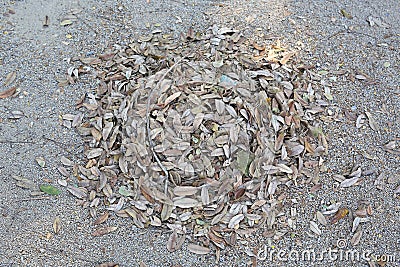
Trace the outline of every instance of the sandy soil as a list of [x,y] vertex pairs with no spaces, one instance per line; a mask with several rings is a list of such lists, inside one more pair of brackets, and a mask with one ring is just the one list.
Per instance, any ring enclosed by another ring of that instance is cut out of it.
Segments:
[[[394,192],[400,183],[399,155],[388,153],[382,147],[390,141],[400,141],[400,116],[397,111],[400,106],[399,50],[400,42],[400,4],[397,0],[379,1],[322,1],[318,0],[306,1],[251,0],[247,1],[196,1],[192,0],[160,1],[77,1],[5,0],[0,3],[0,91],[17,85],[21,93],[15,98],[0,99],[0,176],[2,180],[0,200],[0,266],[94,266],[106,262],[114,262],[122,266],[138,266],[141,262],[149,266],[246,266],[255,262],[250,252],[267,248],[302,251],[306,249],[325,250],[335,246],[340,238],[343,251],[356,250],[360,253],[370,251],[375,255],[388,255],[390,260],[380,266],[400,266],[400,245],[399,224],[400,212],[399,197]],[[302,185],[287,192],[298,202],[292,205],[299,211],[294,219],[297,227],[280,240],[269,240],[260,234],[245,244],[223,251],[219,262],[215,263],[215,255],[197,256],[184,249],[170,254],[165,248],[169,233],[158,229],[138,230],[128,221],[113,217],[108,221],[109,225],[118,225],[118,231],[102,237],[92,237],[93,225],[87,211],[76,205],[74,197],[64,190],[59,196],[46,199],[35,199],[28,190],[17,186],[13,175],[23,176],[39,184],[49,182],[55,183],[61,176],[57,170],[62,155],[79,162],[83,159],[83,143],[77,133],[60,125],[60,115],[74,112],[75,103],[84,93],[92,90],[96,85],[84,82],[62,88],[57,85],[57,80],[69,67],[68,58],[99,53],[114,43],[127,44],[133,38],[159,27],[176,35],[192,26],[201,32],[214,23],[220,26],[234,27],[254,36],[263,34],[272,38],[280,37],[285,44],[298,50],[305,63],[312,65],[324,76],[333,97],[329,108],[338,118],[332,122],[325,122],[322,126],[330,145],[329,154],[324,158],[327,171],[321,175],[322,188],[314,193],[310,192],[311,185]],[[322,234],[317,237],[310,235],[309,221],[315,219],[315,212],[332,203],[341,202],[354,213],[361,201],[371,204],[373,212],[369,222],[361,223],[362,236],[359,244],[353,247],[350,243],[353,234],[351,215],[336,224],[321,227]],[[374,262],[363,259],[352,261],[346,258],[331,260],[327,256],[320,260],[293,261],[258,259],[258,266],[379,266]],[[363,171],[371,171],[372,175],[363,175],[364,179],[360,185],[339,190],[332,179],[333,174],[341,174],[354,165],[360,165]],[[366,111],[370,112],[377,124],[375,131],[366,123],[357,129],[355,118]],[[77,21],[68,26],[61,26],[60,21],[72,9],[80,10]],[[11,86],[3,86],[7,75],[14,71],[18,75]],[[53,231],[53,220],[58,216],[61,220],[61,230],[57,235]],[[44,157],[46,164],[42,169],[36,162],[36,157]],[[18,119],[10,119],[14,111],[20,111],[25,115]],[[49,27],[42,27],[46,16],[50,19]],[[371,79],[361,80],[355,77],[361,74]],[[367,20],[371,16],[376,23],[372,26]],[[382,186],[376,181],[381,173]],[[347,74],[334,74],[338,70]]]

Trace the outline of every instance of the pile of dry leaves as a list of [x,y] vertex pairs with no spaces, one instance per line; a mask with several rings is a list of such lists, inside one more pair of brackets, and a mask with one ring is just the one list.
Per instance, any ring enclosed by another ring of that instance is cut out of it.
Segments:
[[[319,79],[310,67],[295,61],[296,54],[285,49],[280,43],[267,40],[257,43],[246,38],[238,31],[214,26],[202,35],[191,30],[178,40],[158,32],[142,37],[127,47],[115,46],[113,50],[97,57],[75,59],[80,65],[69,69],[67,82],[73,82],[84,73],[94,73],[99,82],[96,92],[87,95],[78,103],[78,108],[87,108],[84,113],[63,115],[64,126],[76,128],[86,141],[85,155],[88,160],[86,166],[77,165],[65,158],[59,170],[65,174],[70,166],[78,180],[77,186],[67,186],[68,190],[81,200],[81,204],[88,209],[98,225],[106,221],[110,212],[132,219],[138,228],[153,226],[169,228],[172,232],[167,247],[169,251],[178,250],[187,235],[194,241],[187,249],[198,254],[210,253],[210,243],[221,249],[260,228],[268,231],[272,237],[278,238],[286,233],[287,224],[279,224],[279,217],[284,215],[285,188],[299,183],[310,182],[318,184],[321,155],[327,152],[326,140],[317,123],[327,103],[315,92]],[[116,227],[102,227],[92,234],[100,235],[114,231]]]

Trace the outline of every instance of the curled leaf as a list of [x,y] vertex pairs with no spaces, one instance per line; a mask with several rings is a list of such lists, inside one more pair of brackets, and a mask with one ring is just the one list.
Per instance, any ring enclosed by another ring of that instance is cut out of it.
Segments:
[[16,92],[17,87],[13,87],[9,89],[2,92],[0,92],[0,99],[3,99],[11,96],[14,95],[15,91]]

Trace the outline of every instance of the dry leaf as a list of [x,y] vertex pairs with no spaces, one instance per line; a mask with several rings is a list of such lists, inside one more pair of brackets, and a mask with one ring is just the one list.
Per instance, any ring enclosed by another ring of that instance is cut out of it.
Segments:
[[118,227],[114,226],[112,227],[106,227],[100,228],[96,230],[93,233],[92,231],[92,236],[102,236],[110,233],[116,230],[117,230]]
[[358,227],[361,220],[361,218],[359,217],[355,217],[352,224],[352,230],[350,231],[354,232],[356,231]]
[[357,231],[353,236],[350,241],[353,247],[354,246],[355,246],[360,242],[362,235],[363,232],[361,231]]
[[369,126],[370,126],[372,130],[377,131],[378,131],[378,126],[371,113],[370,113],[366,111],[365,113],[369,121]]
[[284,65],[287,64],[287,63],[294,54],[295,53],[287,53],[287,54],[283,56],[281,60],[280,61],[279,60],[280,64]]
[[109,216],[109,212],[107,211],[97,219],[95,220],[93,224],[96,225],[97,225],[101,224],[107,220]]
[[183,236],[179,237],[177,230],[174,230],[170,236],[167,242],[167,249],[169,252],[173,252],[180,249],[184,242],[185,238],[185,236]]
[[310,227],[311,231],[317,235],[321,235],[322,233],[322,232],[319,228],[316,222],[312,221],[310,221]]
[[87,195],[86,189],[82,188],[77,188],[72,186],[68,186],[67,189],[70,193],[76,197],[80,198],[81,199],[86,199]]
[[176,200],[173,202],[174,206],[182,208],[192,208],[198,205],[199,204],[197,200],[189,198],[183,198]]
[[4,91],[0,92],[0,99],[3,99],[8,97],[13,96],[16,91],[17,87],[13,87],[9,89]]
[[70,160],[67,158],[63,156],[61,158],[61,163],[62,161],[63,165],[68,166],[74,166],[74,163]]
[[355,184],[359,181],[360,178],[358,177],[354,177],[352,178],[343,180],[340,184],[340,186],[345,188],[348,187],[349,187]]
[[15,81],[16,77],[16,72],[14,71],[10,73],[6,76],[6,77],[5,81],[4,86],[8,86]]
[[36,157],[36,159],[35,157],[36,161],[40,167],[44,168],[46,164],[45,161],[46,160],[42,157]]
[[317,211],[316,215],[318,222],[325,226],[327,225],[327,222],[325,217],[321,212]]
[[350,211],[346,208],[342,208],[338,210],[331,220],[332,225],[333,224],[337,223],[337,222],[345,217],[349,212]]
[[39,189],[38,185],[36,185],[34,181],[28,179],[20,176],[12,175],[12,176],[16,181],[17,179],[16,185],[23,188],[27,189],[34,190],[38,191]]
[[57,217],[54,219],[53,226],[53,230],[56,235],[60,230],[61,228],[61,222],[59,217]]
[[231,218],[230,222],[229,220],[228,228],[234,228],[238,227],[239,223],[244,219],[244,215],[242,214],[238,214]]
[[[97,267],[119,267],[119,264],[114,262],[105,262],[107,263],[102,263],[96,266]],[[139,266],[142,267],[142,265]]]
[[66,19],[60,22],[60,26],[65,26],[70,25],[74,22],[68,19]]
[[198,189],[197,187],[189,186],[178,186],[174,188],[174,194],[177,196],[186,196],[193,195],[197,193]]
[[188,245],[188,250],[193,253],[201,255],[204,255],[210,253],[211,250],[209,248],[205,247],[195,244],[192,243]]

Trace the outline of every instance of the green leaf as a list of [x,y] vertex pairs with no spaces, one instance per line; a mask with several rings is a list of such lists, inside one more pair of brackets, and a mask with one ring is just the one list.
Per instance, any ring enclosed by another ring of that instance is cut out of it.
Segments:
[[51,185],[40,185],[40,190],[50,195],[58,195],[62,192],[59,189]]
[[345,10],[343,9],[340,10],[340,11],[343,16],[348,19],[352,19],[354,17],[352,15]]
[[118,191],[119,193],[120,194],[127,197],[130,196],[134,195],[134,192],[130,190],[125,186],[121,186]]
[[254,155],[253,155],[248,152],[241,150],[237,153],[237,157],[236,161],[237,167],[243,174],[248,175],[248,170],[249,166],[253,160],[254,159]]

